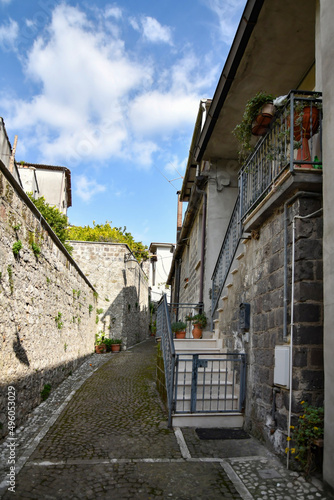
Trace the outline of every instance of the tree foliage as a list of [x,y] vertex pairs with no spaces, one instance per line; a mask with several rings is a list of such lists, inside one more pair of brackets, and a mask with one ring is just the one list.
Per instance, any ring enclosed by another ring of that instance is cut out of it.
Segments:
[[28,193],[28,195],[37,208],[48,223],[54,232],[71,255],[72,247],[65,242],[68,238],[68,221],[67,216],[62,213],[55,207],[46,202],[44,196],[35,199],[32,197],[32,193]]
[[106,221],[105,224],[97,224],[93,220],[93,227],[87,226],[82,227],[80,226],[71,226],[68,230],[68,240],[104,242],[115,242],[127,244],[134,255],[139,262],[148,258],[147,246],[146,246],[141,242],[136,242],[130,232],[127,232],[126,227],[122,229],[121,227],[117,228],[111,226],[111,221]]

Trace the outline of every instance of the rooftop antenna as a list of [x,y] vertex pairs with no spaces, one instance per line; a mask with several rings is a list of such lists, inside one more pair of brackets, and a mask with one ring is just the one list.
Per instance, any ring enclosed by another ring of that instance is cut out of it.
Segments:
[[161,171],[158,167],[155,166],[155,167],[159,172],[167,181],[167,182],[173,186],[176,191],[178,191],[178,189],[174,186],[173,182],[177,180],[183,179],[183,177],[178,171],[174,165],[170,162],[169,163],[176,171],[179,175],[179,177],[169,180]]

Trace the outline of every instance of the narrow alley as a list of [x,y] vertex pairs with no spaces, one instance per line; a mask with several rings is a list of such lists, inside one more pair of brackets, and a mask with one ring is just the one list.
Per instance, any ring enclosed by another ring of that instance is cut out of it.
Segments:
[[[156,342],[151,338],[126,351],[116,354],[93,355],[54,392],[47,401],[33,411],[25,427],[16,431],[16,467],[15,494],[8,490],[6,470],[0,469],[0,495],[6,500],[14,497],[18,499],[138,499],[147,500],[156,498],[181,500],[196,499],[299,499],[322,499],[331,498],[322,491],[320,482],[307,482],[299,474],[289,471],[254,438],[233,440],[201,440],[194,429],[168,429],[166,415],[155,387]],[[8,439],[0,448],[1,466],[7,463]]]

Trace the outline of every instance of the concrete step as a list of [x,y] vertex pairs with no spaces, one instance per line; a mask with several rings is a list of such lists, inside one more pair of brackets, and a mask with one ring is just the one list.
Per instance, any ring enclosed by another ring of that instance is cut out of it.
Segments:
[[214,428],[218,427],[227,428],[243,428],[244,419],[243,414],[239,413],[201,413],[199,414],[179,413],[172,416],[172,425],[175,427],[183,427],[206,428]]
[[215,349],[219,349],[219,347],[216,339],[210,338],[205,339],[174,339],[175,351],[182,351],[190,349],[194,352],[202,352],[202,350],[208,348]]

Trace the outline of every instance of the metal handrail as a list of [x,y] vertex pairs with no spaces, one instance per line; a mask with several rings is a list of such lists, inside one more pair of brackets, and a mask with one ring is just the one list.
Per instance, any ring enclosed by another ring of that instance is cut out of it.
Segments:
[[218,305],[218,302],[231,266],[242,234],[242,226],[240,222],[240,197],[238,196],[236,201],[225,236],[212,276],[212,302],[211,315],[213,320],[213,318]]
[[158,305],[157,312],[157,331],[156,335],[161,338],[162,349],[164,364],[167,398],[168,412],[168,424],[170,428],[172,422],[173,400],[174,384],[175,362],[175,350],[170,318],[166,294],[163,295]]

